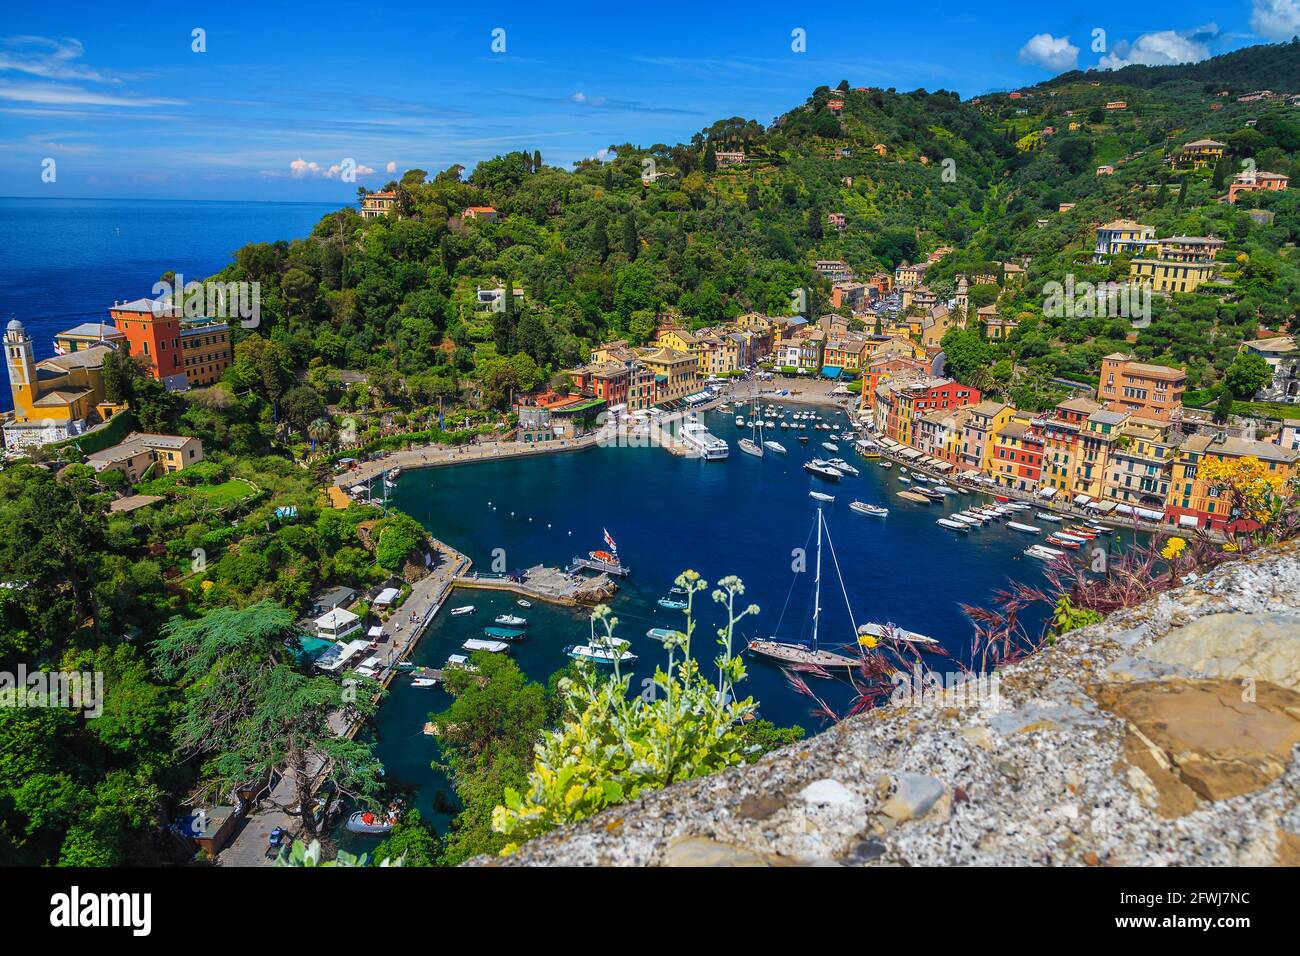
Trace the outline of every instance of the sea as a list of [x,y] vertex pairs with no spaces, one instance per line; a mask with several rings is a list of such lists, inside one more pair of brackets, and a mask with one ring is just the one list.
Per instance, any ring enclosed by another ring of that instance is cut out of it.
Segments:
[[[972,662],[973,627],[962,605],[989,607],[1012,582],[1045,585],[1043,565],[1021,552],[1039,537],[1008,529],[1003,521],[962,534],[935,525],[937,517],[978,503],[976,496],[956,495],[939,504],[919,505],[898,498],[900,469],[857,457],[847,442],[838,453],[856,465],[861,474],[831,485],[803,470],[804,462],[827,453],[818,446],[829,433],[808,431],[810,442],[802,446],[788,430],[769,434],[788,448],[785,457],[770,452],[760,459],[737,452],[736,441],[748,432],[735,426],[733,414],[713,411],[703,417],[710,430],[732,446],[725,461],[679,458],[660,448],[598,447],[582,451],[404,472],[390,500],[439,538],[471,557],[477,569],[565,566],[576,556],[607,549],[606,532],[631,572],[610,604],[621,636],[637,656],[630,689],[639,694],[666,654],[648,628],[683,628],[683,614],[658,606],[680,572],[693,569],[711,584],[699,597],[694,655],[707,664],[717,656],[716,633],[726,617],[710,596],[720,578],[739,575],[746,591],[738,606],[760,607],[737,626],[738,647],[755,637],[805,641],[811,636],[816,550],[816,490],[836,499],[823,505],[828,538],[823,544],[819,636],[822,647],[851,644],[856,624],[888,623],[938,639],[952,660],[931,656],[927,662],[939,674],[956,674]],[[520,609],[514,595],[458,589],[428,628],[411,657],[422,666],[440,667],[503,612],[527,617],[527,637],[509,650],[528,677],[541,682],[566,664],[565,647],[589,638],[588,612],[542,604]],[[448,707],[451,698],[439,688],[418,688],[400,674],[383,701],[371,732],[390,781],[410,787],[414,805],[442,831],[455,800],[445,776],[431,768],[438,746],[422,729],[430,713]],[[762,718],[815,733],[829,726],[822,704],[841,717],[852,705],[854,690],[846,680],[804,677],[815,698],[795,689],[778,666],[751,655],[739,697],[753,696]],[[1028,633],[1040,635],[1048,611],[1045,605],[1021,612]],[[854,500],[883,505],[890,513],[883,520],[849,510]],[[847,423],[838,410],[820,409],[824,421]],[[449,607],[474,604],[474,614],[451,617]],[[1113,543],[1122,547],[1131,535],[1121,530]]]
[[[319,203],[158,200],[0,198],[0,247],[5,250],[0,276],[0,325],[19,318],[32,337],[37,360],[53,356],[53,335],[85,322],[110,322],[108,310],[114,302],[148,296],[164,272],[175,271],[190,279],[201,280],[229,265],[236,250],[247,243],[305,238],[323,215],[338,208],[337,204]],[[11,392],[0,387],[0,412],[12,409]]]

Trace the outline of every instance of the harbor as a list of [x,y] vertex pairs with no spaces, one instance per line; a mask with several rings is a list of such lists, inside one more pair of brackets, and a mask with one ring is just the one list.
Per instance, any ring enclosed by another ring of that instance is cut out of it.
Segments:
[[[931,637],[941,651],[965,662],[973,632],[961,604],[986,604],[1012,580],[1042,585],[1046,564],[1023,552],[1036,540],[996,518],[964,537],[935,524],[935,518],[994,503],[991,496],[957,489],[944,505],[898,501],[897,465],[888,470],[842,443],[840,454],[858,470],[832,484],[804,470],[804,462],[824,453],[778,433],[789,454],[758,457],[734,453],[737,432],[732,409],[701,412],[707,428],[733,445],[726,461],[676,457],[654,447],[593,447],[576,454],[477,463],[471,468],[408,471],[397,480],[391,501],[481,568],[490,567],[495,549],[505,552],[508,568],[552,568],[566,555],[582,555],[608,531],[617,541],[620,566],[633,571],[610,579],[619,589],[608,602],[637,660],[629,667],[634,687],[664,661],[663,634],[684,627],[684,614],[667,606],[675,576],[692,568],[713,585],[728,573],[740,576],[761,613],[744,621],[737,640],[809,641],[815,540],[811,536],[816,491],[834,499],[821,504],[855,619],[850,621],[837,583],[824,582],[820,647],[837,654],[856,639],[855,624]],[[459,590],[430,623],[409,659],[418,666],[441,669],[501,613],[527,617],[527,633],[504,650],[530,678],[541,682],[569,663],[565,649],[589,638],[588,608],[532,595],[530,609],[520,609],[518,585],[498,585]],[[440,686],[418,688],[399,676],[391,686],[372,729],[381,758],[394,778],[415,788],[414,804],[439,827],[448,819],[437,794],[451,794],[440,773],[430,768],[437,742],[422,733],[429,714],[447,707],[451,699]],[[763,718],[816,731],[824,727],[810,699],[791,689],[779,664],[747,653],[743,692],[754,695]],[[712,658],[719,609],[707,592],[697,597],[696,655]],[[834,708],[846,704],[851,693],[841,682],[822,680],[814,687]],[[798,410],[815,412],[841,432],[849,419],[832,406],[804,404]],[[1021,618],[1033,630],[1045,619],[1031,607]],[[888,511],[881,517],[851,507],[855,501]],[[805,570],[792,574],[793,552],[805,554]],[[456,617],[448,609],[470,605],[474,610]]]

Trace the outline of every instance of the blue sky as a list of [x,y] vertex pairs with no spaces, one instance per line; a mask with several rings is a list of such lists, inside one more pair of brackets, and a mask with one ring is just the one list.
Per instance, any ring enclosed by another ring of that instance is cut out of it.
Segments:
[[[1300,0],[1234,0],[1163,5],[1103,1],[1069,6],[1037,2],[916,2],[889,7],[864,3],[526,3],[489,6],[343,2],[205,4],[185,13],[174,3],[65,3],[8,4],[0,35],[0,195],[344,201],[356,193],[337,171],[346,158],[356,161],[361,184],[377,185],[415,165],[430,171],[520,148],[540,149],[547,163],[566,166],[614,143],[679,142],[718,118],[739,115],[767,122],[822,84],[946,88],[966,96],[1036,82],[1067,68],[1193,60],[1300,32]],[[205,30],[206,52],[192,51],[195,28]],[[805,31],[806,52],[792,50],[793,30]],[[493,30],[504,30],[505,52],[492,52]],[[1105,53],[1092,51],[1096,29],[1105,30]],[[42,163],[54,159],[55,180],[42,181]]]

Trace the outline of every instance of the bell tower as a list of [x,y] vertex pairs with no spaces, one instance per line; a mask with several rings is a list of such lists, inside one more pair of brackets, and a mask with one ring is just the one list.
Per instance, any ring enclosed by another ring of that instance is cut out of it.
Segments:
[[21,323],[15,318],[8,323],[5,335],[6,362],[14,408],[14,416],[17,421],[28,421],[34,418],[34,403],[37,397],[37,381],[32,340]]

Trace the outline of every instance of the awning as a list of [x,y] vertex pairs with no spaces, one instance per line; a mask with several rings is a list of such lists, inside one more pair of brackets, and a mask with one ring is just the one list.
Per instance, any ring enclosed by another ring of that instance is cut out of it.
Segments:
[[916,449],[904,448],[901,454],[904,457],[913,460],[915,460],[922,457],[922,453]]
[[382,626],[379,625],[375,625],[370,627],[367,633],[369,638],[374,639],[379,639],[383,636]]
[[1049,499],[1055,496],[1058,490],[1056,487],[1046,487],[1039,490],[1038,494],[1045,499]]
[[823,366],[821,373],[824,377],[831,378],[838,378],[841,372],[841,368],[832,366]]
[[1075,505],[1087,505],[1092,503],[1092,500],[1090,496],[1085,494],[1078,494],[1073,500]]
[[953,467],[952,463],[948,462],[940,462],[935,466],[938,471],[947,473]]
[[1165,512],[1142,508],[1135,508],[1134,510],[1137,516],[1146,520],[1154,522],[1162,522],[1165,516]]
[[1128,515],[1133,513],[1133,508],[1126,504],[1118,504],[1113,507],[1116,513]]
[[375,599],[374,603],[379,606],[383,606],[393,603],[400,593],[398,589],[389,587],[384,589],[380,593]]
[[1116,506],[1114,502],[1102,501],[1094,501],[1088,503],[1087,507],[1100,512],[1107,513],[1115,509]]
[[1195,515],[1180,515],[1178,518],[1178,524],[1183,527],[1198,527],[1199,522]]

